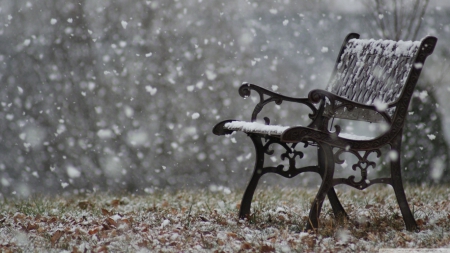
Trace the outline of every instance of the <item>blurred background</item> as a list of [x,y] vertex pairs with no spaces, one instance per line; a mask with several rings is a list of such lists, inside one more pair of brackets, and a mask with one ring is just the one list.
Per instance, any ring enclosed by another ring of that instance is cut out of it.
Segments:
[[[243,1],[237,0],[135,0],[0,0],[0,194],[5,197],[10,195],[25,196],[42,193],[80,193],[100,190],[148,193],[156,189],[205,188],[228,191],[236,188],[243,189],[252,172],[254,154],[252,142],[242,132],[228,138],[213,135],[211,131],[215,123],[225,119],[249,120],[255,100],[245,100],[238,95],[238,88],[242,82],[250,82],[290,96],[306,97],[310,89],[325,88],[343,39],[350,32],[360,33],[362,38],[416,40],[428,35],[436,36],[439,40],[433,55],[427,61],[411,105],[403,145],[404,179],[411,183],[448,183],[450,178],[448,141],[450,137],[450,119],[449,84],[450,4],[442,1],[397,0],[393,1],[378,0],[352,1],[324,0],[320,1],[306,0]],[[284,104],[265,111],[275,123],[306,124],[308,109]],[[313,185],[318,176],[300,176],[290,181],[275,175],[263,177],[265,185]],[[306,156],[305,163],[314,161]]]

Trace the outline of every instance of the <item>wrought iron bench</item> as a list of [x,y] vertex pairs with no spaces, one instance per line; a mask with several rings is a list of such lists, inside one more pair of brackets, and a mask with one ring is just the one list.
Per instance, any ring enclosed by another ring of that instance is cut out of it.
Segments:
[[[367,40],[359,39],[359,34],[351,33],[345,39],[339,53],[327,90],[311,90],[306,98],[297,98],[281,95],[252,84],[244,83],[239,89],[239,94],[246,99],[253,89],[259,96],[259,102],[253,110],[251,121],[225,120],[214,126],[213,133],[217,135],[228,135],[236,131],[243,131],[251,138],[256,150],[256,159],[253,173],[242,199],[239,213],[240,219],[250,216],[251,203],[255,189],[261,176],[267,173],[275,173],[290,179],[303,172],[316,172],[321,176],[322,181],[309,213],[309,220],[306,230],[318,228],[318,220],[324,199],[328,196],[335,218],[348,217],[336,194],[334,185],[345,184],[361,190],[375,184],[384,183],[393,187],[407,230],[418,230],[418,228],[407,202],[401,176],[401,146],[402,134],[410,100],[426,58],[433,52],[437,39],[430,36],[419,41],[411,42],[383,40]],[[306,105],[313,112],[308,116],[311,120],[308,126],[278,126],[270,125],[270,118],[264,117],[265,124],[257,122],[257,117],[265,105],[274,102],[279,105],[284,101]],[[334,132],[329,131],[330,120],[335,118],[358,121],[375,122],[385,122],[388,126],[387,131],[373,138],[357,137],[341,133],[341,127],[336,124]],[[390,176],[368,180],[367,176],[369,167],[376,168],[376,163],[367,159],[371,153],[379,157],[388,151],[390,155]],[[335,164],[345,163],[341,157],[345,152],[353,155],[359,160],[352,166],[353,170],[360,169],[361,180],[355,180],[355,176],[334,178]],[[303,152],[296,150],[297,143],[304,143],[305,147],[313,147],[317,149],[317,165],[297,168],[295,159],[302,158]],[[265,156],[273,155],[272,144],[278,144],[287,151],[281,155],[281,159],[290,162],[287,169],[284,165],[272,166],[265,166]]]

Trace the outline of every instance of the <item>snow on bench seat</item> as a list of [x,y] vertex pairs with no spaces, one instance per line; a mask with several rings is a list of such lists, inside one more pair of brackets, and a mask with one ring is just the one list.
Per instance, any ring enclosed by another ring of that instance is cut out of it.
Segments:
[[[271,125],[266,125],[262,123],[257,122],[235,121],[224,124],[224,128],[231,130],[244,132],[249,133],[256,133],[272,135],[276,136],[277,135],[281,135],[286,129],[290,128],[289,126]],[[347,139],[356,140],[369,140],[375,137],[369,137],[363,136],[347,133],[339,133],[339,137]]]

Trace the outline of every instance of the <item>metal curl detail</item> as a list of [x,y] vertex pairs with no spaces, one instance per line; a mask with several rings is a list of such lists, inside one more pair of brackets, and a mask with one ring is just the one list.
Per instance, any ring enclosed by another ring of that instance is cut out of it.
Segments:
[[334,155],[335,163],[340,164],[344,164],[345,160],[339,157],[344,153],[350,153],[358,158],[358,162],[352,165],[352,169],[355,171],[360,170],[361,176],[361,180],[355,181],[356,176],[350,176],[341,183],[343,183],[354,187],[360,189],[366,188],[366,187],[371,184],[367,182],[368,171],[369,167],[376,168],[376,163],[367,159],[370,154],[375,152],[378,159],[381,155],[381,151],[378,149],[369,150],[365,151],[363,156],[357,151],[352,150],[348,150],[340,148]]

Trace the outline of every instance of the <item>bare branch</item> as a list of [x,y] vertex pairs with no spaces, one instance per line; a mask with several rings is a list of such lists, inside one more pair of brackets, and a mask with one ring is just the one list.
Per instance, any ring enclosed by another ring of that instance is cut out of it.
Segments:
[[419,9],[420,0],[416,0],[412,9],[412,13],[411,14],[405,21],[410,21],[405,35],[404,38],[405,40],[409,38],[411,34],[413,27],[413,26],[416,22],[414,21],[414,17],[416,17],[418,15]]
[[418,32],[422,24],[423,18],[425,14],[426,10],[428,6],[429,0],[425,0],[425,3],[420,16],[418,19],[418,23],[417,25],[412,39],[415,40],[416,40]]

